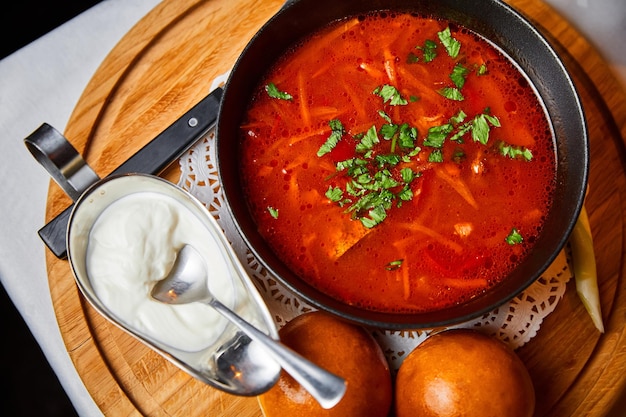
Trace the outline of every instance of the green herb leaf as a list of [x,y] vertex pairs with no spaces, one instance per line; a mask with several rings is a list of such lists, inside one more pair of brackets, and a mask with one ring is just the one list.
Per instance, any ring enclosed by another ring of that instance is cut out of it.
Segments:
[[[423,46],[416,46],[416,49],[421,50],[422,52],[423,61],[426,63],[433,61],[437,55],[436,51],[437,45],[434,41],[430,40],[426,40]],[[409,62],[419,62],[419,57],[411,52],[409,55],[410,59],[414,59]]]
[[457,63],[453,69],[453,72],[449,75],[450,79],[454,82],[458,89],[462,89],[465,83],[469,70],[459,63]]
[[414,157],[418,155],[421,151],[421,147],[417,146],[415,146],[415,148],[408,153],[404,155],[403,156],[403,161],[408,162],[410,162],[412,157]]
[[385,208],[381,206],[377,206],[368,212],[370,217],[361,217],[360,220],[366,228],[372,228],[381,223],[386,218],[387,214]]
[[460,50],[461,44],[456,39],[452,37],[449,26],[445,28],[442,32],[438,32],[439,39],[450,57],[455,58],[458,56]]
[[386,169],[381,170],[383,171],[378,171],[374,176],[375,182],[374,186],[375,186],[374,190],[388,190],[392,188],[397,187],[399,184],[392,176],[390,172]]
[[443,154],[441,149],[434,149],[430,154],[427,161],[435,163],[439,163],[443,162]]
[[387,84],[376,88],[372,93],[383,98],[383,102],[385,103],[389,102],[390,105],[407,105],[408,101],[402,97],[400,93],[396,87]]
[[412,200],[413,196],[413,192],[409,187],[408,185],[405,185],[401,191],[397,194],[397,197],[402,201],[408,201]]
[[456,125],[463,122],[465,119],[467,115],[466,114],[463,110],[459,110],[459,112],[449,120],[451,124]]
[[378,113],[387,123],[392,124],[392,121],[389,115],[385,114],[387,113],[382,110],[379,110]]
[[279,90],[274,83],[270,83],[265,86],[265,89],[268,95],[272,98],[280,99],[285,100],[292,100],[293,98],[289,93],[285,92]]
[[375,161],[377,164],[379,168],[381,168],[387,166],[391,167],[395,166],[401,161],[401,157],[399,155],[395,154],[389,154],[385,155],[376,155],[375,157]]
[[505,142],[500,142],[498,148],[499,146],[500,153],[504,156],[514,159],[520,157],[527,161],[532,160],[533,156],[531,150],[524,147],[518,147],[504,143]]
[[331,133],[323,145],[319,149],[317,152],[317,156],[320,157],[332,151],[342,137],[344,133],[344,128],[341,122],[337,119],[334,119],[329,122],[331,129]]
[[472,130],[472,137],[475,142],[479,142],[484,145],[488,142],[490,128],[488,123],[484,115],[480,115],[475,117],[473,121]]
[[522,243],[523,242],[523,238],[522,236],[516,228],[513,228],[509,234],[505,239],[505,240],[509,245],[513,245]]
[[398,259],[400,260],[395,260],[390,262],[386,265],[386,269],[389,271],[397,270],[398,269],[402,266],[403,260],[404,259]]
[[355,158],[353,158],[346,160],[337,162],[336,166],[336,170],[338,171],[342,171],[348,169],[354,165],[356,160]]
[[399,126],[395,124],[383,124],[385,125],[381,126],[380,133],[382,135],[383,139],[388,140],[392,139],[396,134],[399,128]]
[[410,184],[416,177],[416,176],[415,172],[411,169],[407,167],[406,168],[402,168],[400,173],[403,181],[407,184]]
[[278,209],[276,209],[270,206],[268,206],[267,209],[270,215],[275,219],[279,218],[278,217]]
[[458,143],[463,143],[463,136],[472,129],[472,122],[468,122],[458,127],[457,131],[449,138],[450,141],[454,141]]
[[354,197],[358,197],[363,195],[367,192],[355,182],[351,181],[346,184],[346,192],[350,195]]
[[498,118],[489,114],[490,109],[488,107],[485,111],[484,116],[489,123],[493,126],[496,127],[501,127],[500,122]]
[[414,148],[418,133],[416,128],[409,126],[406,122],[400,126],[399,136],[398,134],[399,147],[407,149],[408,148]]
[[448,123],[442,125],[429,128],[426,139],[423,141],[424,146],[428,146],[437,148],[441,148],[448,134],[452,132],[453,128],[452,124]]
[[485,114],[480,114],[473,119],[471,132],[472,138],[475,142],[479,142],[485,146],[489,140],[490,126],[491,125],[495,127],[500,127],[500,123],[497,117]]
[[333,202],[338,202],[342,200],[343,196],[343,192],[341,188],[337,187],[333,188],[334,187],[329,187],[325,194],[326,197]]
[[368,171],[363,173],[355,177],[356,184],[365,185],[373,181],[373,178]]
[[488,70],[486,64],[481,64],[477,70],[477,75],[482,76],[482,75],[486,75],[488,72]]
[[363,153],[372,149],[376,143],[377,145],[380,141],[377,134],[376,127],[372,125],[368,130],[363,136],[360,141],[356,146],[356,152]]
[[457,88],[451,87],[444,87],[436,91],[442,96],[451,100],[458,101],[463,101],[464,97],[461,92]]
[[353,163],[349,166],[347,174],[352,177],[354,177],[368,172],[367,165],[367,161],[363,159],[359,158],[354,158]]
[[423,50],[423,54],[424,60],[426,63],[430,62],[435,59],[437,55],[436,51],[437,45],[434,41],[430,40],[426,40],[422,50]]

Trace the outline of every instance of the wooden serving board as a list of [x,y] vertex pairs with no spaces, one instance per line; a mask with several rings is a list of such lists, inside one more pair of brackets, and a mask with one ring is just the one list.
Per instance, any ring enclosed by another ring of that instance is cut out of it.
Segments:
[[[591,141],[590,185],[587,204],[596,249],[601,298],[606,331],[603,336],[596,331],[576,294],[573,279],[556,309],[544,322],[537,336],[517,352],[530,371],[537,393],[537,416],[604,416],[624,394],[626,386],[626,293],[624,256],[626,175],[625,171],[626,95],[601,57],[565,20],[539,0],[510,0],[511,4],[532,20],[551,41],[571,72],[584,104]],[[249,39],[282,6],[283,0],[164,0],[131,30],[110,53],[87,86],[72,115],[65,133],[101,177],[106,175],[207,94],[213,80],[230,69]],[[76,287],[67,260],[58,260],[48,251],[46,258],[52,301],[67,349],[91,396],[106,415],[261,416],[256,398],[237,397],[220,392],[194,379],[104,319],[87,304]],[[47,211],[48,221],[71,203],[58,186],[51,182]],[[174,182],[178,181],[179,169],[176,164],[162,175]]]

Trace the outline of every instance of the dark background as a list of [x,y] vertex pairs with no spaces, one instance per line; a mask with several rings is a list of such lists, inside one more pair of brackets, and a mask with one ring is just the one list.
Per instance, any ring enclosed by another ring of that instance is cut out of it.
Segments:
[[3,35],[0,41],[0,58],[3,58],[72,18],[103,0],[15,0],[3,5],[0,14],[0,19]]
[[[0,415],[16,417],[24,416],[51,417],[71,417],[77,414],[35,340],[9,298],[4,288],[0,285],[0,312],[3,322],[0,365],[0,374],[2,378],[3,386],[0,390]],[[3,35],[0,39],[0,60],[103,0],[59,0],[16,0],[3,5],[0,15],[0,25],[3,29]]]

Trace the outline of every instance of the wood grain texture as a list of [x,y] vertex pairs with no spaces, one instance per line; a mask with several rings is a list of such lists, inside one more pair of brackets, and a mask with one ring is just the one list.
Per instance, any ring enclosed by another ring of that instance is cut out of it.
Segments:
[[[624,257],[626,176],[625,172],[626,96],[604,61],[589,43],[555,12],[539,0],[509,0],[510,4],[529,18],[549,39],[564,61],[582,98],[591,140],[590,188],[587,203],[596,248],[601,296],[606,333],[599,335],[577,297],[573,281],[555,310],[544,322],[538,335],[518,352],[531,374],[537,393],[537,416],[560,416],[571,415],[604,416],[626,386],[626,293]],[[100,176],[106,175],[207,94],[213,79],[229,70],[251,37],[282,6],[283,0],[164,0],[132,29],[109,54],[84,91],[70,119],[65,134]],[[68,263],[47,252],[46,259],[51,294],[58,322],[68,351],[87,388],[102,411],[109,416],[160,415],[260,417],[261,413],[255,398],[237,397],[222,393],[192,378],[106,320],[87,304],[75,285]],[[46,215],[48,220],[68,206],[71,200],[51,181]],[[173,181],[178,180],[178,167],[174,166],[161,175]]]

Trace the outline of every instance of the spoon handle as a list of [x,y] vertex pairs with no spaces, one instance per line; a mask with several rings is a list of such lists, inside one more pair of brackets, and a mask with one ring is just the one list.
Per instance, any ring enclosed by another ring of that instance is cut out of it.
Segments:
[[342,398],[346,390],[346,384],[344,379],[319,367],[286,346],[280,343],[250,324],[215,298],[207,302],[226,318],[232,322],[254,341],[265,347],[275,361],[310,393],[323,408],[328,409],[334,407]]

